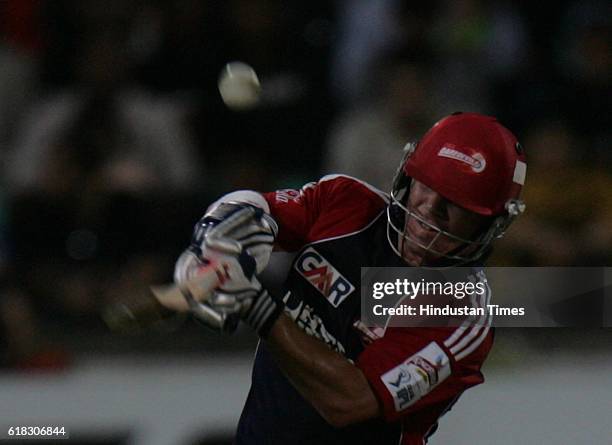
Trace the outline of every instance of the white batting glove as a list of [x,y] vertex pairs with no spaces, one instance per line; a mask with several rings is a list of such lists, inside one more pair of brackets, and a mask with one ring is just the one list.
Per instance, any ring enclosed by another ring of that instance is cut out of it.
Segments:
[[284,307],[284,303],[279,299],[270,294],[261,284],[256,278],[253,278],[248,288],[228,290],[221,288],[215,291],[208,303],[211,308],[216,311],[234,314],[238,313],[240,318],[258,333],[261,337],[265,338],[276,320],[282,314]]
[[260,208],[247,204],[229,202],[219,204],[207,213],[196,225],[190,246],[179,258],[175,267],[175,282],[179,284],[195,277],[208,261],[218,261],[228,266],[227,273],[229,278],[217,292],[205,303],[192,304],[192,311],[197,318],[216,331],[232,331],[236,328],[237,317],[241,317],[263,336],[272,324],[266,322],[275,314],[274,321],[282,310],[282,305],[274,302],[255,277],[255,273],[263,271],[269,260],[277,227],[273,219]]
[[[255,273],[261,273],[267,265],[273,248],[273,244],[278,228],[272,217],[259,208],[248,204],[232,202],[219,204],[207,212],[198,222],[194,229],[190,246],[177,262],[174,277],[175,282],[180,283],[195,276],[204,258],[212,259],[223,253],[237,255],[243,248],[255,261]],[[194,255],[185,255],[189,251]]]

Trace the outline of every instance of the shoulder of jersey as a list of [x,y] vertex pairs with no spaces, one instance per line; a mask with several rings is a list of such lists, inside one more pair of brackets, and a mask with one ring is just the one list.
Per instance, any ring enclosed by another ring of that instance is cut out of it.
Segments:
[[367,183],[358,179],[343,175],[329,175],[321,178],[317,183],[307,184],[303,193],[308,193],[308,187],[314,187],[319,208],[319,214],[318,223],[311,233],[311,241],[317,241],[355,234],[364,230],[372,224],[385,209],[388,204],[388,196],[384,193]]
[[347,175],[339,174],[331,174],[322,177],[318,182],[306,184],[303,189],[314,187],[319,187],[324,195],[325,200],[339,206],[348,208],[358,206],[362,208],[365,206],[371,206],[375,211],[379,211],[389,204],[389,199],[388,195],[365,181]]

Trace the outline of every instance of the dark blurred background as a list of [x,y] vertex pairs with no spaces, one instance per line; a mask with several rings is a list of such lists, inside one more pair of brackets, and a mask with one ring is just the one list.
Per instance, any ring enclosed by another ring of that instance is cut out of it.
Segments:
[[[490,264],[530,266],[610,265],[612,257],[611,36],[612,6],[606,1],[511,2],[470,0],[414,2],[398,0],[228,0],[224,2],[188,0],[5,0],[0,3],[0,194],[1,362],[7,375],[16,372],[70,373],[89,360],[128,359],[136,355],[160,358],[229,356],[248,357],[256,341],[246,332],[221,340],[190,322],[126,337],[110,334],[100,319],[100,309],[118,299],[146,293],[149,284],[171,281],[173,262],[188,242],[193,224],[213,199],[230,190],[249,188],[263,191],[300,186],[327,173],[349,173],[388,191],[405,142],[415,140],[438,119],[455,111],[475,111],[495,115],[520,138],[529,158],[524,198],[528,209],[499,244]],[[548,353],[560,349],[610,350],[610,331],[506,331],[497,352],[505,367],[519,348]],[[255,110],[238,112],[225,108],[217,89],[217,78],[225,62],[241,60],[255,67],[263,87],[262,101]],[[106,444],[129,441],[131,424],[108,432]],[[216,433],[204,443],[223,443],[223,436]]]

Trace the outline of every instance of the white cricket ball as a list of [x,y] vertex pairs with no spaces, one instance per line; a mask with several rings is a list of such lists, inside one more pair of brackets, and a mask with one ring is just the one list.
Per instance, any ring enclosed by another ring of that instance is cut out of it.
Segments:
[[220,94],[224,102],[230,109],[237,110],[247,110],[253,108],[258,102],[260,98],[261,86],[256,73],[252,67],[246,63],[235,61],[237,62],[231,62],[225,65],[220,74],[218,82],[218,86]]

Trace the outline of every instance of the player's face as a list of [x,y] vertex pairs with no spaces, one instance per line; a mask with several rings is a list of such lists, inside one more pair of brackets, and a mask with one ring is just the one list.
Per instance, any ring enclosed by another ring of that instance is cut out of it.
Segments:
[[445,231],[465,240],[474,240],[490,222],[489,218],[467,210],[449,201],[436,192],[420,182],[413,180],[407,202],[408,209],[415,213],[418,217],[407,216],[404,229],[406,236],[401,245],[401,249],[404,258],[411,266],[418,266],[431,264],[444,255],[451,253],[455,254],[460,252],[464,254],[470,253],[469,250],[473,250],[477,247],[442,234],[429,225]]

